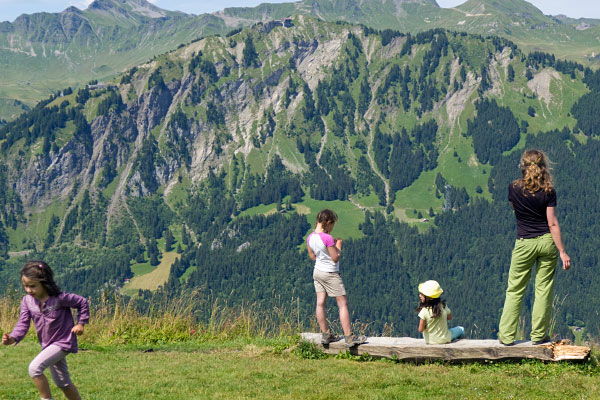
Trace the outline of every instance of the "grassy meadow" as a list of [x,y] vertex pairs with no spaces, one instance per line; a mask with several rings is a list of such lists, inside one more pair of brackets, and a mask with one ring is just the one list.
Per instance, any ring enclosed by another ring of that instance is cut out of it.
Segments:
[[[80,340],[80,353],[68,356],[70,372],[84,399],[327,399],[600,399],[600,364],[597,351],[587,363],[544,363],[537,361],[453,364],[438,362],[420,364],[371,359],[367,356],[353,356],[348,353],[329,357],[306,343],[297,346],[299,331],[315,329],[296,325],[290,308],[283,307],[261,313],[253,307],[232,309],[217,302],[208,303],[197,291],[183,301],[157,301],[151,311],[141,313],[124,303],[93,305],[92,322]],[[0,399],[38,399],[38,394],[27,372],[27,366],[40,349],[32,331],[19,346],[0,347]],[[5,298],[0,301],[0,332],[10,331],[18,313],[18,300]],[[211,316],[203,322],[195,322],[190,306],[194,302],[204,302]],[[55,398],[62,398],[52,383]]]

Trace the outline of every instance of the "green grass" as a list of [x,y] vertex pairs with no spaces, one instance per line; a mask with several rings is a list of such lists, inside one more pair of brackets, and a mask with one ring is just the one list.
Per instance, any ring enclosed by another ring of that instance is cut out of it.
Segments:
[[132,265],[130,269],[134,275],[135,276],[140,276],[149,273],[155,269],[157,267],[151,266],[149,262],[144,262],[146,263],[137,263]]
[[254,148],[250,152],[246,158],[246,162],[248,165],[252,173],[261,175],[265,172],[267,160],[267,153],[264,151],[260,151]]
[[192,273],[197,270],[197,267],[193,266],[194,267],[189,267],[181,276],[180,278],[179,278],[182,283],[187,281]]
[[168,203],[172,208],[177,209],[181,208],[183,204],[187,201],[188,195],[188,190],[192,184],[190,178],[181,173],[182,178],[180,184],[174,185],[172,189],[169,193],[166,199]]
[[[312,227],[317,215],[320,210],[327,208],[334,210],[338,215],[339,219],[333,230],[332,235],[343,238],[359,238],[363,236],[362,232],[358,229],[358,225],[364,221],[364,214],[362,210],[349,201],[326,201],[314,200],[307,197],[301,202],[292,204],[294,210],[301,214],[307,215],[307,220]],[[261,205],[242,211],[239,216],[267,215],[276,212],[276,204]]]
[[265,215],[269,215],[277,211],[276,206],[276,204],[272,203],[273,204],[269,204],[265,205],[263,204],[247,209],[240,213],[240,216],[244,216]]
[[287,160],[288,162],[292,164],[295,170],[302,170],[306,169],[306,164],[303,155],[299,153],[294,139],[290,138],[285,135],[278,132],[276,135],[276,145],[283,159]]
[[[121,173],[125,170],[124,166],[121,166],[118,170],[116,175],[113,179],[102,191],[102,195],[106,198],[112,198],[118,187],[120,182],[120,177]],[[96,180],[97,183],[100,180]]]
[[27,222],[18,224],[16,229],[5,229],[11,244],[11,251],[17,251],[29,249],[28,244],[35,243],[40,246],[47,236],[48,228],[52,215],[63,216],[67,207],[65,203],[60,201],[55,201],[43,209],[38,212],[33,212],[27,216]]
[[2,98],[0,96],[0,119],[5,119],[9,121],[13,120],[20,114],[30,108],[27,105],[14,99]]
[[362,232],[358,229],[358,225],[364,221],[364,214],[362,210],[350,202],[346,201],[323,201],[310,199],[306,199],[298,204],[308,208],[306,213],[309,224],[313,225],[319,211],[325,208],[328,208],[336,212],[339,218],[332,232],[333,237],[341,237],[342,239],[351,238],[359,238],[363,236]]
[[359,194],[353,196],[353,200],[354,200],[362,206],[367,208],[373,211],[379,211],[383,212],[386,208],[380,205],[379,204],[379,197],[372,190],[369,195],[365,196],[357,195]]
[[[93,348],[68,357],[69,368],[73,382],[77,385],[83,398],[98,400],[108,400],[152,398],[157,399],[512,399],[593,399],[599,391],[598,366],[587,370],[585,365],[561,364],[545,364],[538,362],[451,365],[440,363],[418,365],[384,360],[363,362],[333,357],[317,360],[303,359],[293,353],[279,353],[281,340],[241,340],[237,338],[226,342],[211,342],[181,346],[147,346],[143,348],[113,347]],[[30,341],[18,346],[0,349],[0,373],[3,377],[2,398],[7,400],[37,397],[37,392],[27,373],[27,366],[39,351],[39,345]],[[55,397],[62,398],[55,386],[51,384]],[[153,352],[142,352],[152,347]]]
[[65,127],[56,131],[55,132],[56,138],[55,142],[60,149],[72,139],[76,129],[73,121],[68,121],[65,125]]
[[435,198],[435,178],[438,173],[433,170],[421,174],[417,180],[410,186],[397,192],[396,199],[394,207],[398,209],[423,209],[423,204],[436,204],[435,210],[440,209],[443,203],[443,198],[439,199]]
[[[585,334],[585,328],[581,328],[576,326],[571,326],[569,327],[575,338],[574,340],[574,344],[577,345],[583,345]],[[580,330],[575,330],[578,329]]]

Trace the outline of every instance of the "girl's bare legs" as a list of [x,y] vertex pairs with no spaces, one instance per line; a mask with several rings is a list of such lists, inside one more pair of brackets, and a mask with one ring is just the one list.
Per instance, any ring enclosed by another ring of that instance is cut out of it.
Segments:
[[322,332],[327,332],[328,330],[326,317],[325,312],[325,305],[327,297],[327,292],[316,292],[317,297],[316,312],[317,321]]
[[49,385],[45,375],[41,375],[33,378],[34,383],[39,392],[41,398],[45,399],[49,399],[52,397]]
[[339,311],[339,316],[343,331],[345,336],[349,336],[351,333],[351,328],[349,312],[347,302],[346,295],[336,297],[336,299]]
[[[48,381],[44,374],[33,378],[34,383],[39,391],[41,398],[46,399],[52,398],[51,392]],[[64,388],[61,388],[64,394],[68,400],[82,400],[75,385],[72,384]]]
[[81,400],[81,398],[75,385],[73,384],[72,384],[66,387],[62,388],[61,388],[65,396],[70,400]]

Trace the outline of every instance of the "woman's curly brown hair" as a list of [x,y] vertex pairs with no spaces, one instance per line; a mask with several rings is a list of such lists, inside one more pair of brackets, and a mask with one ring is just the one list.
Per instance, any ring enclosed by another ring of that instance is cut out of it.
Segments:
[[546,154],[539,150],[531,149],[526,151],[522,154],[519,167],[521,168],[522,178],[514,181],[513,185],[522,187],[523,195],[533,194],[543,189],[547,193],[551,192],[554,189],[550,166],[551,162]]

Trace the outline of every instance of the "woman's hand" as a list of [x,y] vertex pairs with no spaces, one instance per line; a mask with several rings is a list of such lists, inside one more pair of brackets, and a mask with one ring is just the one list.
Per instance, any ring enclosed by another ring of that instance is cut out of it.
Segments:
[[11,337],[6,333],[4,333],[2,337],[2,344],[5,345],[10,345],[15,343],[16,341],[15,339]]
[[76,335],[79,335],[83,334],[84,330],[84,326],[81,324],[77,324],[72,328],[71,332]]
[[563,268],[565,271],[570,269],[570,258],[566,252],[561,252],[563,253],[559,253],[562,262]]

